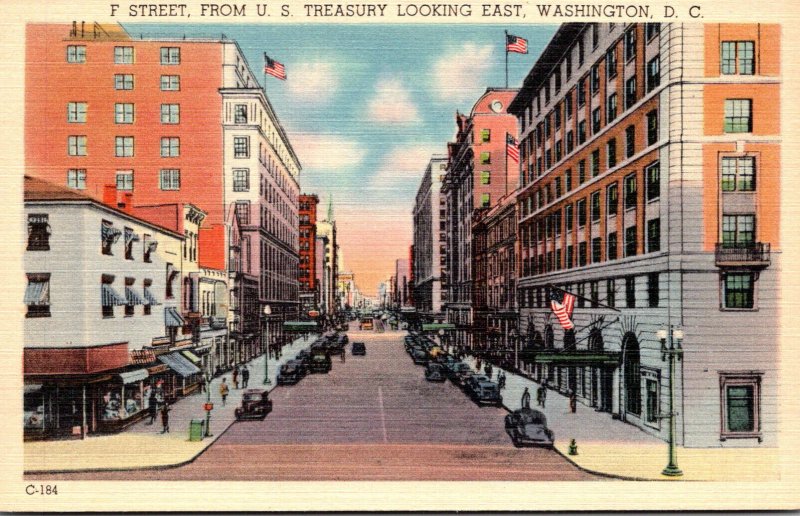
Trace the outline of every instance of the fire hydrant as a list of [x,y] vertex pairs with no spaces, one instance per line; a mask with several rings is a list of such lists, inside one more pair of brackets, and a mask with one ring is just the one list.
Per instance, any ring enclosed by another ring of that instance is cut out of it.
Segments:
[[569,448],[568,454],[572,456],[577,455],[578,455],[578,449],[575,438],[574,440],[573,438],[570,443]]

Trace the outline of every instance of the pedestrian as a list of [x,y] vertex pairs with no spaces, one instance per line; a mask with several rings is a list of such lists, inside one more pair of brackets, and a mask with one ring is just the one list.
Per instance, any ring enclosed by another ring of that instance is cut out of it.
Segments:
[[486,374],[489,378],[490,379],[492,378],[493,370],[491,363],[487,362],[484,368],[484,370]]
[[523,394],[522,393],[521,404],[522,408],[530,408],[530,394],[528,388],[529,387],[525,387]]
[[226,384],[226,379],[224,376],[220,385],[219,389],[222,400],[222,403],[224,407],[226,403],[226,399],[229,392],[229,387],[227,383]]
[[158,403],[156,395],[155,389],[152,389],[150,394],[149,401],[149,405],[148,407],[150,419],[147,425],[153,425],[157,415],[158,407]]
[[541,408],[545,408],[546,404],[547,390],[547,384],[546,382],[541,385]]
[[245,364],[242,369],[242,384],[243,388],[249,387],[248,386],[250,374],[248,367]]
[[161,433],[169,433],[169,413],[170,409],[168,403],[165,403],[162,407],[161,411],[162,431]]
[[570,389],[569,392],[569,404],[571,413],[576,413],[577,401],[577,399],[576,394],[574,390]]
[[500,372],[498,376],[499,376],[498,381],[498,386],[500,390],[504,389],[506,381],[506,377],[504,373]]
[[233,385],[234,383],[234,389],[238,389],[239,387],[239,374],[240,372],[238,364],[234,369],[232,375]]
[[343,364],[346,360],[346,351],[344,346],[343,346],[340,353],[341,357],[341,361]]

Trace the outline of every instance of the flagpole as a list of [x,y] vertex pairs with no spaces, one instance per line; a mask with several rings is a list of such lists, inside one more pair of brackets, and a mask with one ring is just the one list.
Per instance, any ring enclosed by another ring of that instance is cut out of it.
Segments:
[[[599,327],[600,328],[597,329],[602,330],[606,328],[609,327],[619,321],[619,317],[616,317],[614,320],[606,324]],[[591,330],[590,333],[584,337],[579,340],[576,340],[575,343],[576,345],[581,342],[587,339],[591,336]],[[580,329],[583,329],[588,328],[592,325],[588,325]],[[575,331],[577,334],[577,328]]]
[[505,88],[508,88],[508,37],[508,33],[506,29],[505,32],[505,39],[504,43],[505,49]]
[[263,76],[263,86],[264,94],[266,97],[266,91],[267,75],[266,71],[267,59],[267,55],[268,54],[264,53],[264,64],[262,68]]
[[590,299],[580,295],[565,290],[554,285],[551,284],[547,286],[552,289],[560,291],[574,296],[579,299],[590,302],[592,304],[598,305],[603,308],[607,308],[615,311],[616,312],[621,313],[621,311],[615,308],[599,302],[600,301],[594,301]]

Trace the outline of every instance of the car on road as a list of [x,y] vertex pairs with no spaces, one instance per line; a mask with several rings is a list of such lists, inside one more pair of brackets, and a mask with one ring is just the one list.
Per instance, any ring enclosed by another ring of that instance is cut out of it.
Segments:
[[464,382],[463,387],[465,391],[468,395],[472,396],[472,392],[477,388],[478,383],[487,381],[491,381],[488,377],[482,374],[474,372],[467,376]]
[[241,405],[235,409],[235,416],[237,420],[252,419],[264,419],[268,413],[272,411],[273,405],[268,396],[268,391],[264,389],[248,389],[243,392]]
[[360,320],[359,327],[360,330],[373,330],[373,319],[370,317],[365,317]]
[[547,427],[546,416],[540,411],[528,408],[522,408],[516,410],[505,417],[505,430],[511,439],[515,447],[521,447],[526,445],[535,446],[542,446],[552,448],[554,445],[554,432]]
[[457,386],[464,387],[466,381],[473,373],[472,368],[467,364],[463,362],[458,362],[451,367],[448,371],[448,375],[451,381]]
[[446,379],[446,371],[443,365],[435,362],[429,362],[426,368],[425,375],[425,380],[433,382],[444,382]]
[[292,385],[298,383],[303,376],[299,364],[293,361],[289,361],[281,366],[279,372],[277,380],[278,385]]
[[502,407],[502,397],[498,385],[494,382],[486,380],[479,381],[476,381],[470,391],[471,398],[479,405],[494,405],[498,407]]
[[351,346],[351,354],[355,356],[356,355],[366,356],[366,347],[364,342],[353,342]]
[[330,357],[326,354],[316,354],[312,355],[311,362],[309,369],[310,373],[327,373],[331,370],[332,366],[332,362]]
[[411,354],[413,362],[418,365],[426,365],[428,362],[428,357],[427,352],[420,349],[415,349]]

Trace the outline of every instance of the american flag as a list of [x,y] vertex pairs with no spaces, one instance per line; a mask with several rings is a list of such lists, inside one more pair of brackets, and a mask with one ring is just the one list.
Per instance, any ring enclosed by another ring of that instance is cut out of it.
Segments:
[[264,72],[277,78],[283,80],[287,78],[284,65],[272,59],[265,54],[264,55],[265,61],[265,65]]
[[520,157],[518,142],[511,134],[507,134],[507,155],[517,163],[519,163]]
[[526,54],[528,53],[527,44],[528,43],[526,39],[517,36],[506,34],[506,51],[519,53]]
[[570,330],[576,328],[571,319],[571,317],[575,303],[576,297],[570,293],[556,289],[551,289],[550,296],[550,302],[552,310],[564,330]]

